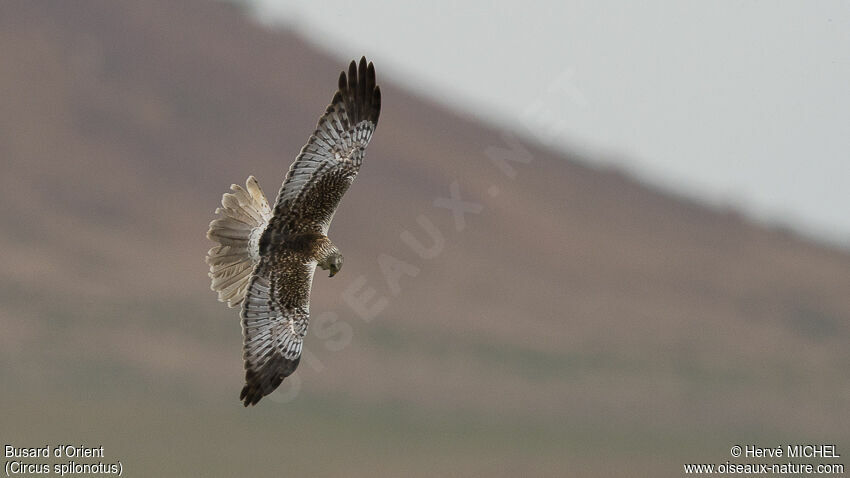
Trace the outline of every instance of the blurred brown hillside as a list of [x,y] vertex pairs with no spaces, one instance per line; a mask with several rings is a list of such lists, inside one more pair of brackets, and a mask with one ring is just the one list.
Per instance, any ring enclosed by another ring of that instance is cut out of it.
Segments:
[[[582,158],[561,156],[534,145],[527,131],[516,131],[532,162],[514,163],[516,178],[508,178],[487,156],[495,148],[510,148],[501,133],[477,123],[475,114],[449,112],[412,94],[377,69],[384,100],[382,118],[359,177],[345,198],[330,233],[347,258],[339,276],[315,279],[312,311],[326,322],[309,333],[306,347],[315,357],[299,369],[300,389],[294,401],[267,400],[247,411],[236,400],[242,383],[241,340],[237,312],[217,303],[206,276],[207,225],[225,188],[254,174],[272,199],[287,169],[330,99],[344,62],[329,58],[291,33],[265,30],[228,4],[155,1],[9,1],[0,3],[0,251],[0,349],[3,410],[13,410],[3,431],[4,443],[99,442],[132,471],[151,476],[232,476],[247,470],[260,477],[290,471],[321,476],[472,474],[563,476],[566,464],[586,475],[679,476],[681,460],[724,462],[730,446],[748,437],[767,447],[783,439],[850,444],[850,255],[653,190],[617,172],[590,168]],[[460,232],[450,210],[433,206],[456,181],[463,199],[482,205],[481,213],[467,213]],[[436,226],[445,242],[437,257],[422,259],[406,244],[404,230],[428,245],[420,216]],[[372,320],[364,320],[344,297],[361,283],[387,304]],[[386,281],[378,257],[402,260],[407,271],[394,286]],[[328,328],[333,317],[351,334]]]

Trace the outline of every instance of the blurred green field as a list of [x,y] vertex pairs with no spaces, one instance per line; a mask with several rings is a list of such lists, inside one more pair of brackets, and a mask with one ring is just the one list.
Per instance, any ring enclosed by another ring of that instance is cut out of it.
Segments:
[[[322,357],[325,370],[301,369],[301,390],[292,401],[275,394],[253,409],[243,409],[236,399],[240,377],[237,361],[224,372],[209,371],[200,358],[220,351],[227,356],[238,356],[239,336],[235,323],[209,324],[202,305],[75,304],[67,310],[85,311],[84,318],[58,312],[58,306],[43,303],[38,318],[50,325],[49,334],[40,338],[41,349],[23,352],[13,369],[3,368],[2,408],[6,411],[1,442],[18,446],[65,443],[105,446],[107,461],[120,459],[130,476],[237,476],[245,473],[266,476],[287,472],[323,476],[424,476],[447,475],[488,476],[561,476],[574,473],[586,476],[675,476],[684,462],[727,461],[728,447],[737,443],[846,442],[846,430],[819,433],[819,425],[805,423],[812,411],[844,406],[839,382],[807,375],[791,362],[785,373],[763,368],[727,370],[658,352],[633,360],[611,351],[546,352],[515,346],[382,324],[359,326],[353,347],[367,349],[386,362],[431,361],[466,364],[476,371],[465,387],[434,392],[432,397],[390,398],[369,391],[320,389],[314,382],[326,375],[335,375],[333,353]],[[169,329],[167,344],[196,354],[182,357],[189,363],[180,368],[159,357],[142,360],[117,349],[133,349],[140,336],[126,332],[126,344],[115,343],[116,333],[105,333],[102,340],[89,341],[90,347],[73,346],[82,331],[96,335],[119,309],[124,311],[119,322]],[[528,402],[542,407],[502,406],[497,396],[477,400],[478,394],[499,394],[498,378],[526,380]],[[462,395],[447,403],[432,398],[445,394]],[[771,409],[790,410],[799,405],[798,415],[781,412],[771,417]],[[626,397],[595,396],[600,392],[623,392]],[[182,343],[202,344],[201,353]],[[14,298],[5,295],[3,304],[14,305]],[[547,397],[563,403],[551,407]],[[439,380],[428,386],[445,387]]]

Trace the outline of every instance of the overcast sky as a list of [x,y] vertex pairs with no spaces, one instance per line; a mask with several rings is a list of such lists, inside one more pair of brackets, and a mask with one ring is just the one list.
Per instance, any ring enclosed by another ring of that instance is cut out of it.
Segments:
[[262,21],[295,29],[343,61],[365,54],[374,59],[380,73],[407,84],[411,89],[503,126],[544,118],[557,126],[557,143],[595,153],[597,160],[619,164],[647,181],[718,204],[731,204],[755,218],[792,225],[810,235],[850,247],[850,2],[612,2],[594,1],[488,2],[464,1],[396,2],[327,0],[303,2],[255,0]]

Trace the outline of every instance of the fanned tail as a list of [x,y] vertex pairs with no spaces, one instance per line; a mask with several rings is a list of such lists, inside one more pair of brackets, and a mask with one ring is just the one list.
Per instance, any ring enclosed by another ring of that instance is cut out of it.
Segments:
[[219,244],[208,251],[206,261],[210,268],[211,289],[217,292],[219,301],[226,302],[229,307],[235,307],[242,303],[249,285],[252,272],[259,261],[259,240],[272,215],[269,204],[257,181],[253,176],[248,176],[245,189],[235,184],[231,185],[231,192],[225,193],[222,198],[222,206],[214,212],[220,216],[212,221],[206,236]]

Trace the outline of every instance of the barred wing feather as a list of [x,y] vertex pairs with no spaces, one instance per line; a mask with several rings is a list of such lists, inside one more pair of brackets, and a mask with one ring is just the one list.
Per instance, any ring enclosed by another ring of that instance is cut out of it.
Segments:
[[380,88],[376,85],[375,68],[362,57],[359,66],[352,60],[347,75],[343,71],[339,78],[339,87],[326,111],[319,121],[315,130],[288,171],[275,204],[272,222],[273,228],[283,233],[315,232],[326,233],[339,202],[358,172],[364,156],[364,151],[369,142],[378,122],[381,104]]

